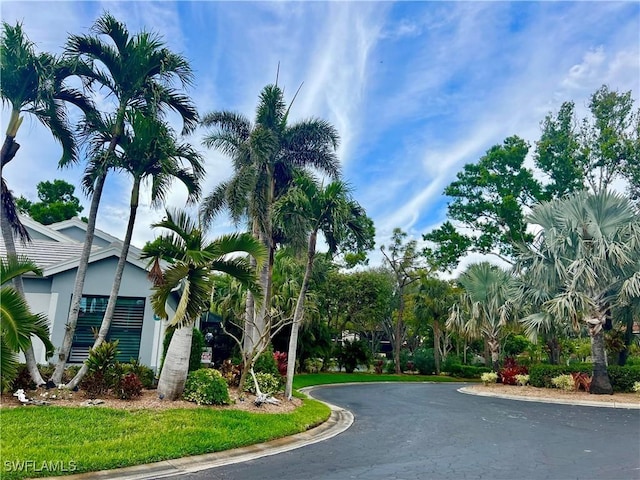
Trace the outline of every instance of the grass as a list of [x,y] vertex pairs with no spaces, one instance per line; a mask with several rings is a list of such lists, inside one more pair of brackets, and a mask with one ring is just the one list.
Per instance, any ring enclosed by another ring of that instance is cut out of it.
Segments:
[[344,383],[369,382],[456,382],[477,381],[477,379],[471,380],[444,376],[422,375],[406,375],[384,374],[358,373],[349,374],[345,373],[318,373],[316,374],[308,374],[296,375],[294,379],[294,388],[298,389],[309,386],[318,385]]
[[[61,407],[0,409],[2,465],[0,475],[3,480],[60,474],[60,469],[72,470],[76,473],[123,467],[181,457],[225,450],[262,442],[298,433],[321,423],[329,417],[330,411],[324,404],[308,399],[294,412],[283,414],[258,414],[234,410],[222,411],[205,408],[156,411],[146,410],[130,411],[101,408],[79,408]],[[25,465],[18,462],[34,462]]]

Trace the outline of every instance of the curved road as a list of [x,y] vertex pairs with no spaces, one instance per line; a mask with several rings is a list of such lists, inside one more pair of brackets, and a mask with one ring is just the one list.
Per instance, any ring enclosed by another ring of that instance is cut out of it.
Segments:
[[211,469],[179,477],[194,480],[258,480],[433,479],[640,479],[640,410],[630,410],[536,403],[466,395],[455,391],[460,385],[444,384],[365,384],[324,387],[314,390],[313,396],[353,411],[356,420],[350,429],[332,439],[278,455],[266,457],[244,463]]

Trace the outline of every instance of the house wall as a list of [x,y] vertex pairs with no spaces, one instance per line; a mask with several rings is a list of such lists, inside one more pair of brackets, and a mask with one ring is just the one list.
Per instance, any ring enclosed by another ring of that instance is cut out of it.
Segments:
[[[86,235],[86,231],[82,229],[75,226],[70,226],[57,231],[62,234],[67,236],[77,241],[84,243]],[[96,247],[102,248],[107,246],[111,243],[108,241],[103,239],[96,235],[94,238],[92,245]]]
[[[152,283],[148,280],[146,271],[131,264],[126,264],[120,289],[119,296],[136,297],[145,298],[144,319],[142,328],[139,359],[142,363],[155,369],[157,361],[157,342],[161,341],[159,329],[156,324],[161,322],[155,321],[149,297],[151,293]],[[51,283],[51,291],[58,293],[58,298],[55,311],[52,320],[52,342],[57,348],[61,345],[64,335],[65,325],[67,321],[77,269],[72,269],[53,276]],[[88,295],[109,295],[112,285],[118,258],[113,257],[89,264],[83,294]],[[58,358],[51,358],[52,363]]]
[[51,241],[51,238],[27,226],[26,228],[32,240],[44,240]]

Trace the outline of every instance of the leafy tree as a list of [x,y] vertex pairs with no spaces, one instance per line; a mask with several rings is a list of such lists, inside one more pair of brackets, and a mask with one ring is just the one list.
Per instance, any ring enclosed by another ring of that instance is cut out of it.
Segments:
[[[25,113],[34,117],[48,129],[56,140],[61,144],[63,152],[59,163],[76,160],[78,156],[77,144],[68,122],[67,111],[67,103],[72,103],[86,112],[92,111],[92,104],[78,91],[66,85],[65,81],[73,71],[69,63],[47,53],[36,53],[34,45],[26,36],[20,23],[13,26],[3,22],[0,43],[0,79],[0,94],[3,105],[10,106],[11,114],[7,127],[4,141],[0,154],[0,167],[2,204],[0,210],[0,228],[8,255],[15,256],[14,233],[24,241],[30,240],[28,233],[19,220],[14,198],[2,174],[4,169],[15,157],[20,147],[16,140]],[[32,349],[30,345],[24,352],[30,375],[38,386],[45,383],[38,369]],[[21,277],[14,277],[14,285],[19,294],[24,298],[24,290]]]
[[335,153],[338,143],[338,135],[334,127],[323,120],[313,119],[303,121],[290,125],[288,119],[290,108],[284,101],[284,92],[276,85],[268,85],[261,91],[254,123],[242,114],[226,111],[208,113],[202,120],[203,125],[211,129],[204,139],[204,145],[218,149],[231,157],[234,165],[234,177],[216,187],[204,200],[201,209],[201,216],[206,223],[211,221],[217,213],[226,208],[236,223],[246,220],[253,235],[263,243],[269,252],[269,261],[261,268],[260,277],[265,301],[257,308],[251,296],[247,298],[246,339],[245,350],[250,351],[259,338],[268,338],[263,333],[270,328],[269,306],[272,293],[272,275],[276,245],[284,240],[274,228],[272,212],[274,203],[291,187],[295,173],[302,169],[313,168],[333,178],[338,178],[339,164]]
[[299,329],[303,320],[305,299],[310,283],[316,251],[318,234],[322,233],[327,243],[330,255],[335,253],[347,238],[359,250],[372,249],[374,245],[373,235],[367,236],[371,231],[367,227],[371,222],[364,222],[366,216],[361,206],[351,198],[348,186],[340,181],[334,181],[324,187],[313,177],[306,175],[298,175],[295,180],[295,186],[288,191],[275,206],[275,217],[282,225],[283,230],[296,230],[296,238],[307,238],[307,248],[306,267],[295,308],[288,351],[288,360],[285,396],[291,400],[293,389],[293,381]]
[[392,341],[396,374],[401,374],[400,357],[400,352],[405,334],[404,314],[405,304],[405,296],[408,287],[419,279],[419,269],[421,266],[421,258],[420,254],[417,250],[417,242],[413,240],[404,243],[407,234],[398,228],[395,228],[392,236],[392,242],[389,247],[381,246],[381,250],[389,267],[393,272],[395,279],[395,295],[398,301],[396,313],[396,317],[393,322]]
[[168,319],[166,304],[172,292],[179,291],[180,298],[170,325],[176,327],[167,352],[158,385],[158,392],[169,400],[176,400],[182,393],[188,372],[194,321],[209,308],[209,301],[216,271],[228,274],[259,295],[259,287],[256,283],[254,273],[246,257],[229,257],[229,254],[240,252],[247,253],[260,261],[264,259],[264,249],[255,239],[246,234],[224,236],[210,242],[204,238],[203,231],[185,212],[177,211],[173,212],[167,211],[165,219],[153,225],[154,228],[164,228],[170,231],[145,246],[142,257],[151,259],[155,267],[151,270],[157,273],[161,259],[170,264],[156,279],[156,285],[151,300],[154,312],[163,319]]
[[519,266],[528,272],[531,288],[544,293],[551,292],[550,298],[542,302],[540,315],[546,315],[557,321],[570,321],[577,329],[583,320],[589,331],[593,364],[593,378],[590,392],[598,394],[611,394],[612,389],[608,375],[605,355],[604,330],[610,323],[611,309],[629,307],[640,299],[640,217],[628,198],[606,190],[596,193],[580,192],[565,198],[542,203],[535,206],[528,220],[541,229],[536,242],[521,254]]
[[27,273],[32,273],[41,276],[42,272],[33,262],[23,257],[19,258],[10,256],[5,259],[0,259],[0,277],[2,281],[0,292],[0,368],[2,376],[3,387],[14,378],[17,372],[17,352],[26,350],[31,346],[32,336],[36,336],[44,343],[47,356],[53,355],[54,348],[49,339],[49,330],[46,317],[40,314],[32,314],[23,296],[9,283],[18,276]]
[[512,276],[507,272],[498,267],[487,262],[470,265],[464,273],[457,280],[463,291],[459,301],[453,306],[450,317],[447,321],[447,327],[461,329],[476,337],[480,336],[487,341],[490,349],[493,370],[497,372],[499,368],[500,342],[503,329],[512,315],[515,306],[510,299]]
[[85,239],[77,271],[70,311],[64,338],[59,351],[59,358],[52,380],[56,383],[60,382],[71,347],[77,322],[89,258],[93,241],[98,208],[108,172],[118,166],[116,147],[124,143],[127,116],[138,110],[153,116],[161,116],[168,108],[178,113],[183,121],[183,134],[191,131],[197,124],[197,112],[191,100],[172,85],[176,79],[185,87],[191,84],[193,76],[190,66],[185,58],[170,51],[157,35],[147,32],[131,35],[124,24],[105,12],[93,25],[92,31],[95,35],[70,35],[65,50],[65,56],[76,62],[75,72],[93,91],[102,90],[114,101],[114,112],[88,115],[84,125],[84,132],[90,141],[89,161],[85,168],[83,187],[92,194]]
[[74,196],[75,187],[64,180],[57,179],[52,182],[48,181],[39,182],[37,186],[37,194],[40,201],[33,203],[22,196],[17,199],[16,204],[20,212],[28,215],[35,220],[44,225],[48,225],[54,223],[70,219],[78,215],[83,209],[79,199]]

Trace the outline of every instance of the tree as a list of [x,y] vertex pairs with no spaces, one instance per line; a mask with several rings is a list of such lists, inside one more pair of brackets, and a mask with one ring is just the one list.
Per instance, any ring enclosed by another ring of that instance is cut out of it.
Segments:
[[259,338],[268,338],[262,331],[270,329],[269,306],[272,293],[272,275],[275,250],[278,243],[283,240],[273,228],[273,204],[290,188],[296,171],[313,168],[336,179],[340,170],[335,152],[338,144],[338,135],[334,127],[322,120],[311,119],[288,125],[288,119],[291,103],[287,108],[282,90],[276,85],[268,85],[261,91],[254,124],[242,114],[225,111],[208,113],[202,120],[203,125],[211,129],[204,139],[204,144],[210,148],[215,148],[231,157],[234,167],[234,177],[216,187],[204,200],[201,209],[201,216],[207,224],[221,211],[226,208],[235,222],[247,221],[250,230],[267,248],[269,259],[262,268],[260,279],[265,299],[261,309],[256,309],[250,294],[247,300],[245,332],[247,332],[244,350],[250,351]]
[[85,189],[92,194],[85,239],[77,271],[69,316],[53,377],[54,383],[59,383],[71,348],[77,322],[89,258],[93,241],[98,209],[107,173],[117,166],[116,147],[123,142],[127,115],[133,110],[140,110],[147,114],[160,116],[168,109],[177,112],[183,121],[183,133],[187,133],[195,128],[198,118],[196,109],[188,97],[173,87],[173,81],[178,80],[184,88],[191,84],[193,75],[190,66],[185,58],[170,51],[157,35],[147,32],[130,35],[125,25],[108,13],[104,13],[93,25],[92,31],[95,35],[70,35],[65,50],[66,57],[77,62],[75,72],[88,85],[95,91],[104,89],[115,104],[113,113],[88,115],[84,124],[84,133],[90,140],[90,155],[83,182]]
[[459,293],[450,282],[429,276],[420,277],[420,281],[415,298],[415,314],[419,322],[423,322],[431,328],[433,332],[433,345],[436,374],[440,373],[441,360],[446,354],[446,347],[443,343],[443,336],[445,324],[449,316],[450,310],[459,295]]
[[395,277],[395,295],[398,301],[397,316],[394,320],[394,326],[392,340],[396,375],[401,373],[400,358],[400,352],[403,343],[405,330],[404,319],[405,295],[407,292],[407,287],[419,280],[420,254],[417,250],[417,242],[414,240],[404,243],[407,234],[397,227],[393,232],[391,245],[389,247],[381,246],[381,250],[387,263],[393,272]]
[[17,372],[17,352],[26,350],[31,346],[32,336],[39,338],[45,346],[47,356],[53,355],[54,347],[49,339],[49,330],[46,317],[41,314],[32,314],[23,296],[15,288],[9,284],[16,277],[29,272],[41,276],[42,272],[33,262],[25,258],[9,256],[5,259],[0,259],[0,277],[2,281],[0,292],[0,369],[2,375],[2,383],[10,382],[15,376]]
[[[36,53],[33,43],[28,40],[19,22],[14,27],[3,22],[0,43],[0,57],[2,61],[0,67],[0,94],[3,105],[8,105],[11,109],[11,115],[8,123],[4,142],[0,154],[0,167],[2,204],[0,210],[0,225],[6,249],[9,256],[15,256],[16,252],[13,235],[18,235],[24,242],[29,240],[28,232],[20,222],[16,209],[15,201],[2,173],[7,164],[13,160],[20,147],[15,140],[26,113],[34,117],[47,128],[62,147],[61,163],[77,160],[78,156],[77,144],[67,119],[67,103],[72,103],[88,113],[92,110],[92,104],[81,93],[65,84],[72,71],[71,64],[47,53]],[[29,346],[24,352],[31,377],[38,386],[45,383],[38,370],[32,348]],[[17,275],[14,279],[14,285],[19,294],[24,298],[24,290],[21,277]]]
[[63,180],[56,179],[52,182],[48,181],[39,182],[37,186],[37,194],[40,201],[33,203],[22,196],[16,200],[16,204],[20,212],[28,215],[35,220],[44,225],[48,225],[54,223],[70,219],[78,215],[83,209],[78,198],[74,196],[75,187],[69,183]]
[[160,275],[155,277],[156,285],[151,300],[154,312],[163,319],[168,319],[166,304],[172,292],[179,292],[180,298],[170,325],[177,327],[168,348],[158,385],[158,393],[168,400],[176,400],[182,393],[187,376],[190,350],[194,322],[208,309],[216,272],[221,272],[232,276],[252,291],[254,295],[260,295],[254,272],[246,257],[229,256],[241,252],[253,256],[259,263],[263,261],[265,256],[264,247],[248,234],[227,235],[208,242],[204,237],[202,228],[189,218],[185,212],[177,211],[173,212],[167,211],[165,219],[152,226],[166,229],[170,231],[144,247],[142,257],[151,259],[154,264],[152,271],[158,273],[160,259],[170,263]]
[[553,292],[553,297],[541,303],[541,314],[546,314],[557,322],[570,321],[576,329],[583,320],[589,330],[593,363],[593,377],[590,392],[597,394],[611,394],[612,390],[607,371],[604,341],[604,330],[610,323],[610,313],[613,309],[631,306],[640,298],[640,216],[629,199],[619,194],[604,190],[596,193],[581,192],[535,206],[528,219],[530,223],[541,228],[533,245],[523,251],[519,260],[520,268],[526,269],[533,289]]
[[[174,133],[166,123],[160,119],[144,115],[140,112],[132,112],[127,115],[130,127],[121,140],[118,165],[133,176],[133,182],[130,198],[130,212],[126,231],[115,272],[115,276],[103,319],[92,349],[97,348],[106,339],[115,310],[119,291],[133,233],[139,201],[141,185],[148,179],[151,183],[151,197],[152,205],[158,206],[162,203],[173,180],[178,179],[188,190],[188,201],[193,202],[200,197],[200,182],[204,174],[201,156],[188,144],[179,142]],[[76,386],[88,370],[84,365],[69,384],[70,389]]]
[[367,236],[371,231],[367,227],[372,221],[366,221],[366,216],[361,206],[351,198],[350,191],[345,182],[335,181],[324,187],[313,177],[306,175],[298,175],[295,180],[295,186],[275,205],[275,215],[284,230],[297,230],[296,237],[307,238],[307,252],[305,272],[296,303],[289,343],[285,396],[290,400],[291,398],[299,329],[304,317],[304,303],[308,290],[314,263],[318,234],[322,233],[327,243],[329,254],[334,254],[349,236],[358,250],[372,249],[374,245],[373,235]]
[[510,299],[512,276],[504,270],[487,262],[470,265],[464,273],[457,280],[463,291],[459,300],[453,307],[449,318],[446,324],[448,328],[457,328],[465,331],[472,335],[481,336],[487,341],[490,349],[492,366],[493,370],[497,372],[499,368],[500,342],[502,330],[512,315],[514,306]]

